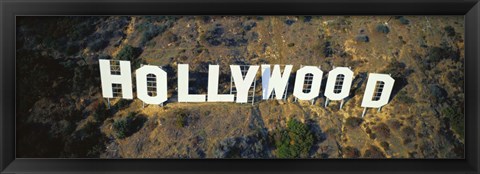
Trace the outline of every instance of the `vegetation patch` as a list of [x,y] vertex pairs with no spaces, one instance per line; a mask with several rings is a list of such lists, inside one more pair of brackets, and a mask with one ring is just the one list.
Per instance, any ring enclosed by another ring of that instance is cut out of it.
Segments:
[[369,37],[366,35],[362,35],[364,34],[360,35],[357,35],[355,39],[357,42],[369,42]]
[[362,157],[369,158],[377,158],[375,159],[381,158],[385,158],[385,156],[381,150],[377,147],[373,145],[371,145],[371,147],[370,145],[366,151],[365,149],[364,156]]
[[378,24],[376,27],[376,31],[381,33],[388,34],[390,31],[389,27],[387,25],[383,24]]
[[343,157],[346,158],[359,158],[361,155],[360,151],[356,148],[350,146],[346,146],[348,147],[343,148]]
[[287,122],[287,128],[274,135],[275,143],[277,150],[277,157],[282,158],[305,158],[309,156],[310,149],[311,149],[314,143],[314,137],[312,133],[308,128],[306,124],[300,122],[294,119],[292,119]]
[[178,128],[182,128],[187,126],[188,121],[188,117],[189,113],[185,110],[180,110],[175,113],[176,117],[175,115],[175,126]]
[[113,127],[115,131],[116,135],[117,138],[122,139],[130,136],[141,129],[146,121],[146,117],[139,115],[133,112],[129,112],[131,113],[128,113],[127,117],[117,120],[113,123]]
[[461,139],[464,139],[465,133],[465,126],[464,128],[465,123],[464,114],[455,110],[453,107],[448,107],[442,110],[442,114],[447,121],[445,122],[449,123],[450,127],[454,132],[458,134]]
[[379,123],[379,124],[373,127],[373,129],[378,136],[379,137],[383,139],[387,139],[390,138],[391,133],[389,127],[384,123]]
[[364,118],[354,117],[348,117],[346,120],[346,126],[351,128],[355,128],[361,125],[361,122],[362,124],[364,120],[362,119]]

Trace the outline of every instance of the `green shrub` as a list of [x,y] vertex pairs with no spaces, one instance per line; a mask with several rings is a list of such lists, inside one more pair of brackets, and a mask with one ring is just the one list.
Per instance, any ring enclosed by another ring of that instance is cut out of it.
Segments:
[[400,22],[400,23],[404,25],[407,25],[411,22],[403,16],[401,16],[397,18]]
[[113,124],[114,129],[116,133],[117,138],[123,139],[124,138],[125,138],[128,131],[128,123],[127,119],[122,119],[115,121]]
[[334,53],[334,51],[332,47],[331,42],[328,41],[324,43],[323,53],[325,57],[332,57],[332,56]]
[[175,126],[178,128],[182,128],[187,126],[188,121],[188,117],[189,113],[187,111],[183,110],[180,110],[175,113],[176,114],[175,119]]
[[464,133],[465,135],[464,128],[465,121],[464,117],[464,114],[461,113],[456,111],[453,107],[447,107],[442,110],[442,115],[447,119],[451,129],[460,136],[461,139],[464,139]]
[[146,118],[143,116],[139,116],[134,112],[129,112],[127,116],[127,117],[114,121],[113,125],[116,135],[117,138],[122,139],[127,137],[138,131],[142,128],[144,123],[146,122]]
[[447,56],[446,50],[440,47],[432,47],[429,49],[428,56],[428,61],[431,62],[436,63],[443,59]]
[[187,126],[187,122],[188,116],[186,114],[182,113],[183,114],[177,114],[177,118],[175,120],[175,126],[177,126],[177,128],[181,128]]
[[277,148],[277,156],[280,158],[303,158],[308,157],[310,149],[311,149],[314,143],[314,138],[311,132],[306,125],[294,119],[288,121],[286,129],[279,132],[276,136],[275,145]]
[[452,37],[456,35],[455,29],[451,26],[446,26],[444,29],[449,37]]
[[133,101],[131,100],[121,99],[115,104],[115,108],[119,110],[127,108]]
[[366,35],[359,35],[357,36],[356,36],[355,40],[358,42],[369,42],[369,37]]
[[137,48],[135,48],[129,45],[127,45],[121,49],[117,55],[116,58],[120,60],[125,60],[134,61],[140,54],[139,49]]
[[384,24],[378,24],[376,27],[376,31],[382,33],[388,34],[390,31],[388,26]]

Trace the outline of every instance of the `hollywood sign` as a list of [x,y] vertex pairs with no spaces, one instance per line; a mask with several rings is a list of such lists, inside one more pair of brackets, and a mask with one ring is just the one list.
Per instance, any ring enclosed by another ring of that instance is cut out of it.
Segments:
[[[248,99],[248,94],[251,89],[259,69],[261,69],[262,89],[262,99],[267,101],[274,92],[276,100],[285,99],[286,90],[293,65],[285,65],[284,69],[282,74],[280,65],[274,65],[271,71],[271,65],[250,65],[247,72],[243,74],[240,65],[230,65],[232,80],[236,88],[236,94],[218,94],[219,76],[219,65],[209,65],[208,80],[208,89],[207,94],[189,94],[189,64],[178,64],[178,102],[227,102],[246,103]],[[139,68],[135,71],[136,77],[136,81],[137,97],[146,104],[151,104],[158,105],[168,100],[167,93],[167,73],[158,66],[146,65]],[[133,99],[132,78],[130,61],[119,61],[118,72],[112,75],[110,60],[106,60],[100,59],[99,61],[103,98],[114,98],[112,85],[121,85],[121,98],[126,99]],[[365,108],[380,108],[388,103],[394,84],[394,79],[388,74],[369,73],[366,87],[361,106]],[[319,96],[323,73],[319,67],[313,66],[303,66],[297,70],[294,84],[293,95],[299,100],[312,100]],[[354,77],[353,71],[346,67],[336,67],[328,73],[324,95],[328,100],[335,101],[343,101],[349,94]],[[310,90],[304,91],[305,78],[307,75],[311,77]],[[149,90],[152,84],[147,81],[148,78],[153,78],[154,84],[155,95],[150,95],[153,94]]]

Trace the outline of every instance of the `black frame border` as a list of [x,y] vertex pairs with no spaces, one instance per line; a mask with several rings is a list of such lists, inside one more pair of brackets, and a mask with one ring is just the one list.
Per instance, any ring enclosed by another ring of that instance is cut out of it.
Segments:
[[[0,173],[138,173],[294,173],[388,173],[479,173],[480,169],[479,118],[479,88],[480,74],[478,70],[480,54],[480,4],[478,0],[325,0],[232,0],[228,1],[216,0],[205,0],[201,1],[189,0],[142,0],[138,1],[130,0],[69,0],[65,1],[55,0],[0,0],[0,40]],[[384,160],[364,159],[355,160],[351,159],[330,159],[326,160],[312,159],[287,160],[281,159],[194,159],[190,160],[172,159],[15,159],[15,29],[15,17],[21,15],[465,15],[465,84],[466,100],[465,104],[466,130],[465,159],[440,159],[436,160],[422,159],[388,159]]]

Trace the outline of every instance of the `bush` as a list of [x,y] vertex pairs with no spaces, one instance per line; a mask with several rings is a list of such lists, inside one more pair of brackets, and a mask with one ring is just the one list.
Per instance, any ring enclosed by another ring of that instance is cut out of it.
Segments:
[[368,127],[366,127],[366,132],[369,136],[369,138],[373,140],[374,139],[376,138],[376,134],[372,132],[372,130]]
[[389,138],[391,134],[390,131],[389,127],[384,123],[379,123],[379,124],[373,127],[373,129],[377,135],[381,138],[385,139]]
[[390,31],[388,26],[384,24],[378,24],[376,27],[376,31],[382,33],[388,34]]
[[440,46],[441,47],[429,47],[427,57],[423,63],[425,64],[424,66],[431,69],[432,68],[438,63],[444,59],[450,59],[454,61],[459,61],[460,57],[461,57],[460,52],[459,50],[454,48],[449,44],[445,42],[442,42]]
[[356,148],[350,146],[346,146],[348,147],[343,148],[343,156],[346,158],[359,158],[361,156],[360,151]]
[[387,142],[384,141],[380,143],[380,144],[384,150],[389,150],[389,145],[391,145]]
[[267,148],[267,143],[266,136],[265,138],[261,132],[257,132],[251,135],[246,135],[235,137],[231,137],[224,140],[214,147],[214,158],[265,158],[269,157],[270,152]]
[[277,156],[280,158],[303,158],[308,157],[310,149],[311,149],[314,143],[314,138],[312,132],[308,129],[307,125],[304,124],[294,119],[290,119],[287,124],[287,128],[276,135],[275,144],[277,148]]
[[411,73],[412,70],[408,69],[407,68],[406,64],[402,62],[400,62],[396,60],[392,60],[386,67],[383,71],[383,72],[387,74],[391,74],[393,78],[403,78],[407,76]]
[[348,117],[346,120],[346,126],[350,127],[351,128],[355,128],[359,126],[364,120],[362,118],[356,117]]
[[398,120],[394,119],[391,119],[387,121],[389,126],[390,127],[395,130],[398,130],[402,125]]
[[410,139],[415,138],[415,131],[412,127],[408,126],[407,126],[401,129],[402,136],[405,138],[409,138]]
[[358,42],[369,42],[369,37],[366,35],[359,35],[357,36],[356,36],[355,40]]
[[117,138],[123,139],[124,138],[125,138],[128,131],[128,123],[127,119],[120,119],[122,120],[115,121],[113,124],[114,129],[116,133]]
[[247,23],[243,25],[244,30],[249,31],[253,28],[256,27],[257,23],[256,25],[256,22],[249,22],[251,23]]
[[464,114],[461,113],[456,111],[453,107],[448,107],[442,110],[442,114],[444,117],[444,118],[448,119],[448,123],[450,124],[450,128],[456,133],[459,135],[461,139],[464,139],[464,133],[465,135],[464,128],[465,121],[464,118]]
[[135,61],[135,60],[140,54],[141,53],[139,49],[137,48],[135,48],[129,45],[124,46],[119,52],[116,57],[119,60],[124,60]]
[[452,26],[448,26],[444,28],[444,29],[449,37],[454,37],[456,34],[455,30]]
[[304,16],[304,18],[303,22],[310,22],[312,18],[312,16]]
[[399,20],[401,24],[406,25],[407,25],[411,22],[403,16],[399,16],[401,17],[396,18],[398,17],[395,18]]
[[216,26],[213,30],[208,31],[205,36],[206,41],[211,45],[214,46],[219,46],[222,42],[222,36],[224,32],[224,28],[220,26]]
[[146,122],[146,118],[143,116],[138,116],[133,112],[129,112],[127,116],[127,117],[114,121],[113,125],[116,135],[117,138],[122,139],[127,137],[138,131],[142,128],[144,123]]
[[119,110],[127,108],[133,101],[134,100],[121,99],[115,104],[115,108]]
[[290,19],[287,19],[285,22],[285,24],[289,25],[289,26],[295,23],[295,21]]
[[175,112],[175,122],[174,122],[176,127],[178,128],[182,128],[187,126],[188,125],[188,121],[189,113],[185,110],[179,110]]
[[325,42],[324,46],[323,53],[325,56],[326,57],[332,57],[332,56],[334,52],[331,45],[331,42],[327,42],[329,41]]
[[447,57],[446,50],[440,47],[432,47],[429,49],[428,56],[428,62],[436,63],[445,58],[446,55]]
[[378,147],[372,145],[365,151],[364,156],[366,158],[385,158],[385,155],[383,153]]
[[433,98],[439,102],[443,102],[443,101],[447,100],[448,96],[448,94],[446,90],[438,85],[429,85],[430,91],[431,91],[431,95],[433,95]]

